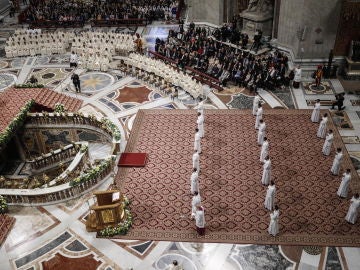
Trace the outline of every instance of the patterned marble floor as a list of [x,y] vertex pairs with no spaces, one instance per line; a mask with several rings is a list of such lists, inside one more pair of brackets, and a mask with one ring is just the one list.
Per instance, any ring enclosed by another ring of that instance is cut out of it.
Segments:
[[[360,263],[360,248],[314,247],[218,244],[214,243],[194,243],[96,239],[94,233],[86,233],[84,221],[90,206],[95,202],[90,194],[63,204],[40,207],[10,207],[10,212],[17,220],[13,230],[0,250],[0,269],[58,269],[56,263],[61,261],[63,269],[105,269],[164,270],[169,263],[175,259],[182,263],[185,270],[220,270],[299,269],[303,270],[328,269],[343,269],[358,270]],[[120,128],[123,139],[120,149],[124,149],[138,109],[192,109],[197,105],[186,93],[179,93],[179,99],[174,100],[161,94],[158,90],[134,78],[121,76],[115,69],[106,73],[98,72],[88,72],[79,68],[75,70],[69,69],[67,54],[62,56],[17,58],[13,59],[0,59],[0,91],[15,83],[23,83],[33,74],[39,77],[43,83],[59,92],[64,91],[85,101],[81,111],[107,116]],[[305,81],[306,85],[301,89],[289,89],[272,93],[261,90],[261,98],[266,107],[311,108],[307,104],[307,100],[324,99],[333,99],[333,93],[343,92],[341,84],[336,80],[328,81],[323,91],[314,92],[309,85],[310,79]],[[359,96],[348,94],[345,99],[346,113],[339,121],[347,121],[353,128],[343,128],[339,130],[358,170],[360,172],[360,118]],[[253,98],[245,89],[227,89],[222,93],[210,92],[206,101],[205,108],[234,109],[250,108]],[[152,26],[141,30],[148,40],[154,40],[157,35],[166,36],[167,31],[175,26]],[[82,81],[83,91],[80,95],[74,92],[70,77],[73,72],[78,72]],[[99,189],[106,189],[113,180],[109,179]]]

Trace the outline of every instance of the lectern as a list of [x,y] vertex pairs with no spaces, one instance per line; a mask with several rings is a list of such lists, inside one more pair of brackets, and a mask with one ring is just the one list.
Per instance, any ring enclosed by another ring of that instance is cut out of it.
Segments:
[[97,197],[97,204],[93,205],[90,209],[90,214],[86,222],[87,231],[96,231],[101,230],[108,226],[113,226],[119,223],[124,219],[125,215],[122,202],[123,198],[119,190],[108,190],[104,191],[100,191],[92,193]]

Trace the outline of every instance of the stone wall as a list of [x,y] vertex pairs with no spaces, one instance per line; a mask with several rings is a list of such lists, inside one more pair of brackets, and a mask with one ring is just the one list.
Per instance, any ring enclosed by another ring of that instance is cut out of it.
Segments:
[[189,14],[188,21],[191,22],[191,21],[198,22],[206,22],[218,25],[222,24],[224,19],[223,14],[224,16],[224,5],[223,0],[187,0],[187,4],[189,8]]
[[[327,58],[330,50],[334,48],[341,8],[341,4],[342,0],[281,0],[280,4],[279,21],[277,35],[277,43],[292,50],[296,58]],[[301,48],[304,48],[304,53],[301,52]]]

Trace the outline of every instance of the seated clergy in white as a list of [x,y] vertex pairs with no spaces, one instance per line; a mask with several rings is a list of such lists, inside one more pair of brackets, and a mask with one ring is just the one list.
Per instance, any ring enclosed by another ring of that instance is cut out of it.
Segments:
[[258,104],[258,109],[256,115],[255,129],[258,129],[260,122],[261,119],[262,121],[263,117],[263,111],[261,103]]
[[197,150],[200,155],[201,153],[201,141],[200,143],[201,138],[200,136],[199,129],[197,128],[194,130],[196,131],[195,135],[194,146],[194,150]]
[[195,218],[195,215],[197,207],[201,205],[201,197],[198,191],[196,191],[193,193],[192,202],[192,210],[191,217],[194,218]]
[[345,218],[348,223],[355,224],[358,216],[358,214],[360,207],[360,200],[359,195],[358,193],[353,196],[353,197],[350,201],[350,205],[346,216]]
[[342,180],[338,189],[337,194],[340,197],[346,198],[348,194],[348,191],[351,178],[351,170],[349,169],[347,169],[345,173],[343,175]]
[[257,141],[258,145],[262,145],[264,140],[266,128],[266,126],[265,122],[261,119],[259,122],[259,126],[258,133]]
[[314,103],[314,107],[311,117],[311,121],[315,123],[318,123],[319,122],[320,114],[320,99],[317,99],[315,105]]
[[261,148],[260,159],[260,160],[263,164],[267,155],[268,157],[269,143],[269,142],[267,138],[268,137],[264,137],[264,140]]
[[260,102],[260,98],[257,92],[256,94],[253,101],[253,106],[252,113],[255,117],[256,116],[258,108],[259,102]]
[[342,159],[343,159],[343,155],[342,150],[341,148],[337,148],[337,152],[334,158],[334,160],[331,169],[331,173],[334,175],[338,175],[340,171]]
[[199,154],[197,150],[195,150],[193,155],[192,158],[193,164],[193,168],[196,168],[199,173],[200,171],[200,158]]
[[264,204],[265,208],[271,211],[274,208],[275,204],[275,199],[276,189],[275,185],[273,181],[271,181],[270,185],[269,185],[267,190]]
[[279,232],[279,209],[277,205],[274,207],[274,211],[271,213],[270,214],[270,223],[268,229],[268,233],[273,236],[276,236]]
[[268,155],[265,159],[263,167],[263,173],[261,181],[263,185],[268,185],[270,183],[271,179],[271,162],[269,157]]
[[332,143],[334,138],[333,130],[332,132],[331,128],[326,136],[325,142],[324,142],[322,150],[322,153],[327,156],[330,155]]
[[198,114],[197,123],[201,139],[203,136],[204,138],[204,117],[202,113],[198,112]]
[[317,137],[321,138],[325,138],[326,135],[327,123],[328,120],[327,113],[325,113],[324,116],[323,116],[318,129],[317,133]]

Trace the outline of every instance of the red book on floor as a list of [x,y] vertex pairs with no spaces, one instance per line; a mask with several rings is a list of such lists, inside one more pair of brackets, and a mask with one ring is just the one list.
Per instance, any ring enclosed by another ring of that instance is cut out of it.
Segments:
[[146,163],[147,159],[147,154],[145,153],[122,153],[120,157],[120,159],[118,163],[118,166],[127,167],[144,167]]

